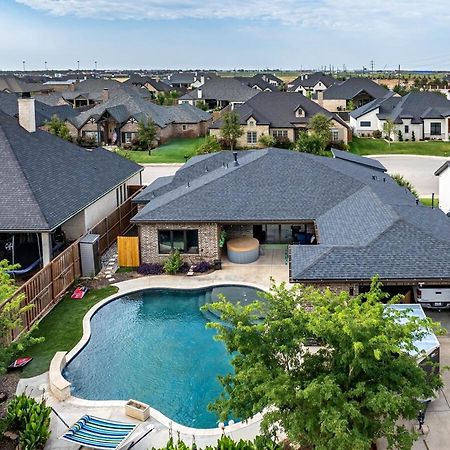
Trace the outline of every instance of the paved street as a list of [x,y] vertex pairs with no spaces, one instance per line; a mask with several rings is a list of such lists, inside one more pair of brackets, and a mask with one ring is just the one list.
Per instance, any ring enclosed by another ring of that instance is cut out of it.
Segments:
[[393,174],[398,173],[404,176],[407,180],[411,182],[417,191],[420,197],[431,197],[433,191],[438,198],[438,178],[433,174],[448,158],[444,157],[409,155],[387,155],[379,156],[375,155],[370,157],[382,163],[387,169],[389,174]]
[[141,164],[144,168],[143,175],[143,184],[148,185],[156,179],[160,177],[173,175],[178,169],[183,164]]

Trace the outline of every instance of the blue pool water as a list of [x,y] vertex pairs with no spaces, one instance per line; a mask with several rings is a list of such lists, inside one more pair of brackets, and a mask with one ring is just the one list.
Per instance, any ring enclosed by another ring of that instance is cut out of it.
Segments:
[[65,368],[63,374],[72,384],[73,396],[94,400],[126,400],[131,398],[145,402],[180,424],[197,428],[212,428],[217,426],[217,417],[207,410],[207,405],[219,396],[222,389],[217,379],[217,375],[225,375],[231,371],[230,357],[223,343],[213,340],[215,330],[206,329],[207,318],[200,310],[200,306],[214,300],[219,292],[224,292],[230,300],[247,302],[257,298],[257,289],[227,286],[208,290],[149,290],[122,297],[111,302],[96,312],[91,321],[91,340]]

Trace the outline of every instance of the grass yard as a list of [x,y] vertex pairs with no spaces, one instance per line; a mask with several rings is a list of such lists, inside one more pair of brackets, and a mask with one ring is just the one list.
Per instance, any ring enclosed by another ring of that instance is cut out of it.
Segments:
[[[427,197],[422,197],[421,199],[420,197],[420,202],[424,205],[430,207],[432,206],[432,199]],[[437,208],[439,207],[439,200],[436,196],[434,199],[434,207]]]
[[393,142],[389,145],[386,141],[382,139],[360,138],[354,137],[350,145],[350,150],[351,152],[359,155],[408,154],[434,156],[450,156],[450,142],[437,141]]
[[196,155],[196,149],[205,138],[201,137],[200,138],[176,139],[153,150],[150,155],[145,151],[117,150],[117,153],[139,164],[152,163],[183,163],[186,161],[185,156],[191,157]]
[[82,300],[76,300],[70,299],[70,294],[67,294],[60,303],[55,306],[40,323],[38,329],[34,333],[36,337],[44,337],[45,341],[30,347],[24,352],[24,355],[33,357],[33,361],[18,374],[22,377],[32,377],[40,374],[48,370],[50,362],[54,355],[58,351],[68,351],[72,349],[82,336],[82,319],[91,307],[100,301],[118,291],[117,287],[110,286],[89,291]]

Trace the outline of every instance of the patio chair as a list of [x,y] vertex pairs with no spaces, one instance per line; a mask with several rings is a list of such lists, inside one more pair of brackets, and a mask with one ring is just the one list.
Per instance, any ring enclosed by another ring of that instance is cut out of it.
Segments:
[[129,450],[133,447],[151,432],[154,429],[148,424],[137,439],[129,441],[131,436],[135,431],[138,425],[99,418],[94,416],[86,415],[82,416],[76,423],[69,427],[56,411],[52,408],[57,417],[61,420],[68,429],[59,439],[62,439],[75,444],[80,444],[79,450],[84,447],[92,449],[102,450],[107,449],[114,450],[125,449]]

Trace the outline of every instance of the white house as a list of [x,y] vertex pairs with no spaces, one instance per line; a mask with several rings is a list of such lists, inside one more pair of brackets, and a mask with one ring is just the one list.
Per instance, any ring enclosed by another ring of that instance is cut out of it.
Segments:
[[399,140],[399,131],[404,140],[419,140],[428,139],[449,140],[450,120],[450,101],[440,94],[428,92],[412,92],[402,97],[397,97],[391,93],[382,98],[377,99],[355,110],[350,113],[350,125],[355,135],[365,137],[372,136],[375,131],[383,132],[384,125],[388,119],[394,121],[395,129],[391,137],[394,140]]
[[446,161],[434,174],[439,177],[439,185],[438,189],[439,195],[439,207],[444,213],[449,214],[450,212],[450,170],[448,170],[450,166],[450,161]]

